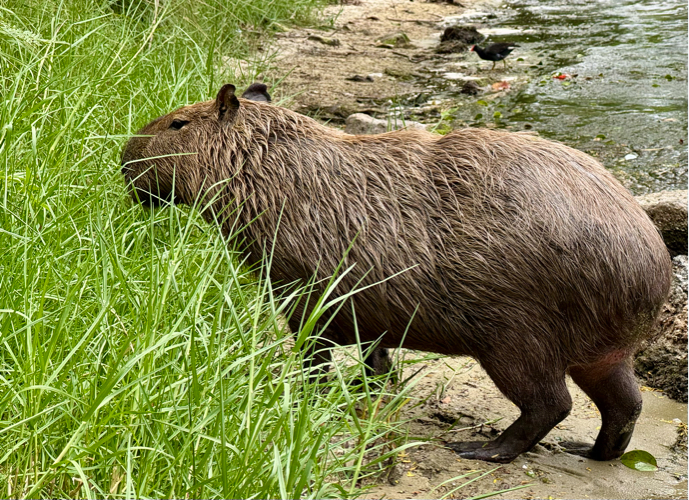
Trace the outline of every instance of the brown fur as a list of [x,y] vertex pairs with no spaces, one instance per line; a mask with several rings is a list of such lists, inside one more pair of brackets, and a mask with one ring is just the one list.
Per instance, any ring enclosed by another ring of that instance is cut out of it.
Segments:
[[[670,257],[655,227],[629,193],[594,159],[569,147],[532,136],[481,129],[463,129],[442,136],[420,131],[400,131],[371,136],[350,136],[294,112],[265,103],[237,99],[226,85],[215,100],[183,107],[150,123],[129,141],[123,153],[124,174],[145,200],[149,194],[189,204],[213,200],[205,214],[209,220],[220,217],[225,230],[246,225],[244,251],[251,262],[258,262],[266,249],[274,248],[271,279],[281,283],[305,282],[315,277],[325,285],[344,256],[345,267],[355,266],[344,278],[337,293],[389,279],[354,296],[353,303],[361,341],[374,341],[384,334],[381,346],[398,347],[417,307],[403,346],[445,354],[473,356],[483,365],[501,390],[525,411],[541,394],[563,419],[569,408],[562,386],[565,371],[624,366],[637,345],[646,336],[668,292],[671,273]],[[333,322],[327,336],[339,343],[355,343],[351,306],[345,306]],[[168,129],[174,119],[189,122],[179,130]],[[467,456],[494,459],[473,449]],[[290,322],[297,329],[302,310]]]

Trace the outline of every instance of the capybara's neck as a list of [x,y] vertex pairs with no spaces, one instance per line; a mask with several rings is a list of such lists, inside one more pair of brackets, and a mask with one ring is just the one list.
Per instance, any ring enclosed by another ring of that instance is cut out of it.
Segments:
[[[242,101],[241,110],[232,132],[224,136],[224,147],[212,161],[221,161],[220,168],[211,169],[205,199],[218,198],[213,206],[225,211],[222,221],[224,233],[231,234],[242,226],[248,242],[276,233],[280,224],[296,225],[302,219],[304,228],[328,223],[327,219],[334,213],[346,218],[348,214],[369,212],[358,205],[370,198],[370,192],[387,191],[391,197],[398,193],[400,184],[407,186],[410,192],[421,192],[417,186],[425,181],[424,166],[428,153],[428,145],[436,141],[438,136],[423,131],[403,131],[375,136],[352,136],[322,125],[314,120],[294,112],[266,104]],[[366,229],[366,220],[348,221],[344,226],[351,229],[345,237],[349,242]],[[330,221],[339,226],[343,221]]]

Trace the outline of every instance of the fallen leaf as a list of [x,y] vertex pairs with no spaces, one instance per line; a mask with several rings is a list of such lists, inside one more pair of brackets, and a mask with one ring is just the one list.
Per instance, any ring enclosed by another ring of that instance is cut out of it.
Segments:
[[620,460],[623,465],[635,470],[649,472],[657,471],[657,463],[655,457],[646,451],[640,450],[633,450],[621,455]]
[[502,82],[497,82],[492,84],[491,86],[493,90],[497,91],[510,89],[510,84],[506,81],[500,81]]

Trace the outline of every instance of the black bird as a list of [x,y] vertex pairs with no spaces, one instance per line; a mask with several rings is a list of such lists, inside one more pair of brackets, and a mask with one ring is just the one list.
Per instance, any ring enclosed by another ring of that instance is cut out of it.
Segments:
[[503,60],[519,45],[512,43],[495,43],[487,46],[483,49],[477,45],[473,45],[470,50],[476,52],[481,59],[486,60],[493,61],[493,66],[491,72],[494,68],[496,62],[502,60],[506,67],[506,62]]

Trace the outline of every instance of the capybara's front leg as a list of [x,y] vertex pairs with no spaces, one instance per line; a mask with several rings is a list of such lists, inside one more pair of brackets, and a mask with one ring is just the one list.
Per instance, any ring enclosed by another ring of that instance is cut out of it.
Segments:
[[618,357],[614,353],[591,365],[571,367],[569,371],[572,378],[592,400],[599,409],[602,419],[602,425],[594,446],[584,446],[580,443],[561,443],[565,451],[597,460],[611,460],[617,458],[623,454],[629,442],[642,407],[642,399],[638,384],[635,378],[630,358],[627,353],[621,353]]
[[388,348],[376,347],[364,359],[365,368],[367,377],[370,377],[376,375],[385,375],[391,371],[392,367],[392,363],[389,357]]
[[484,362],[484,367],[503,394],[518,406],[521,411],[520,417],[493,441],[456,443],[446,444],[464,458],[503,463],[511,462],[520,454],[528,451],[547,435],[550,430],[568,415],[572,404],[565,382],[564,370],[546,373],[529,370],[529,366],[505,363],[498,367]]
[[310,343],[305,352],[303,362],[303,369],[310,383],[325,382],[332,358],[330,343],[325,343],[319,340]]

